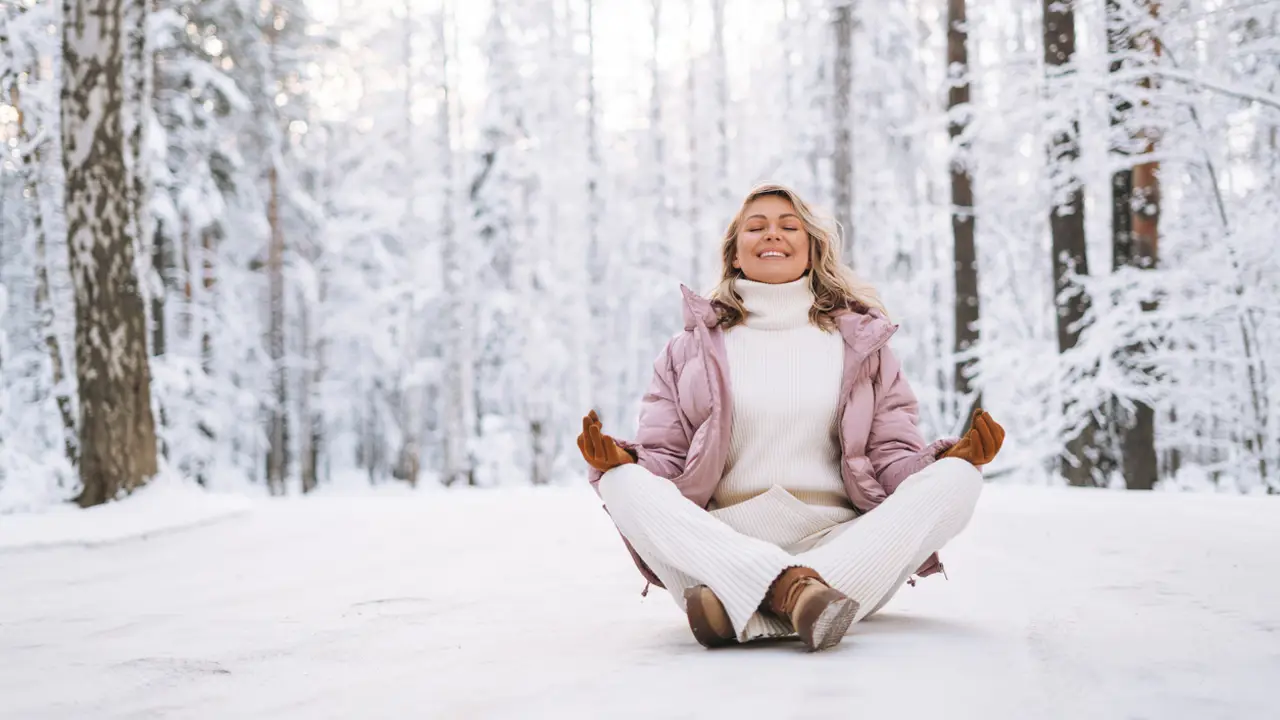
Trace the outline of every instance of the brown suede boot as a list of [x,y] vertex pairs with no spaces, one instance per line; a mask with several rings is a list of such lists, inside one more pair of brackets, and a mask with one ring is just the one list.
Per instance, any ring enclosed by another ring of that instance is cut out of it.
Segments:
[[795,630],[811,651],[819,651],[838,645],[859,610],[858,603],[837,590],[830,588],[815,570],[803,567],[792,567],[780,574],[771,587],[765,601],[768,610],[782,618],[790,620]]
[[710,588],[705,585],[699,585],[685,590],[686,609],[690,627],[696,640],[705,647],[710,648],[721,647],[736,643],[736,635],[730,619],[723,605]]

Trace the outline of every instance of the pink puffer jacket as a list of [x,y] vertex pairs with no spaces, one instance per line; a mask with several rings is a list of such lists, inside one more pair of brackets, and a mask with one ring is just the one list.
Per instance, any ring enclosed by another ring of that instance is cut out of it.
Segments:
[[[685,331],[670,340],[656,361],[652,382],[642,401],[638,431],[633,442],[619,440],[619,444],[634,452],[640,465],[656,475],[670,479],[690,501],[706,508],[723,474],[729,451],[732,422],[732,397],[723,330],[718,324],[719,316],[712,303],[683,286]],[[874,509],[908,477],[934,462],[936,456],[955,443],[955,439],[938,440],[926,446],[918,428],[918,402],[887,343],[897,329],[875,308],[859,312],[846,311],[836,319],[846,345],[839,412],[843,484],[853,505],[861,514]],[[916,572],[923,577],[943,568],[935,554]],[[627,543],[634,560],[649,582],[662,586]],[[602,473],[591,468],[589,478],[594,488]]]

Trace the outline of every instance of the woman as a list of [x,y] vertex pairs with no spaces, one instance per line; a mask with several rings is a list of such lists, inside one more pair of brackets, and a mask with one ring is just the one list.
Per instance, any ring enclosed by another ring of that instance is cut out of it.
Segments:
[[696,640],[708,647],[797,633],[811,651],[836,646],[851,623],[876,611],[915,571],[922,576],[942,570],[935,552],[965,527],[983,484],[978,469],[997,453],[1005,433],[984,411],[975,412],[972,428],[962,440],[942,440],[926,446],[917,427],[917,402],[888,343],[894,331],[873,291],[856,283],[838,260],[836,235],[792,190],[775,184],[753,188],[723,238],[723,279],[707,301],[684,288],[685,331],[670,341],[656,362],[652,384],[643,399],[636,441],[620,441],[603,434],[594,410],[584,420],[578,444],[591,469],[591,479],[646,579],[667,589],[686,612]]

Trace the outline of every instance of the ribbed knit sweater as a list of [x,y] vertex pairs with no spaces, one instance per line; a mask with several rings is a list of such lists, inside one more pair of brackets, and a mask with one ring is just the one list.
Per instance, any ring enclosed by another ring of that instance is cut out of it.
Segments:
[[[722,509],[741,504],[779,487],[833,523],[846,522],[856,517],[841,480],[837,414],[842,380],[844,343],[839,332],[827,332],[810,323],[809,315],[814,299],[806,276],[791,283],[771,285],[738,278],[736,288],[748,312],[745,323],[728,330],[725,340],[734,401],[730,449],[725,473],[713,496],[714,506]],[[760,503],[760,510],[772,516],[779,511],[776,503]]]

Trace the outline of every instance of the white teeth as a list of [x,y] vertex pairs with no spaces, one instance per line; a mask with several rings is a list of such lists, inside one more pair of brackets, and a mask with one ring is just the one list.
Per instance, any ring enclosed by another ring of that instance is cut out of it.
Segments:
[[785,254],[775,251],[768,251],[761,254],[760,258],[779,257],[785,257]]

